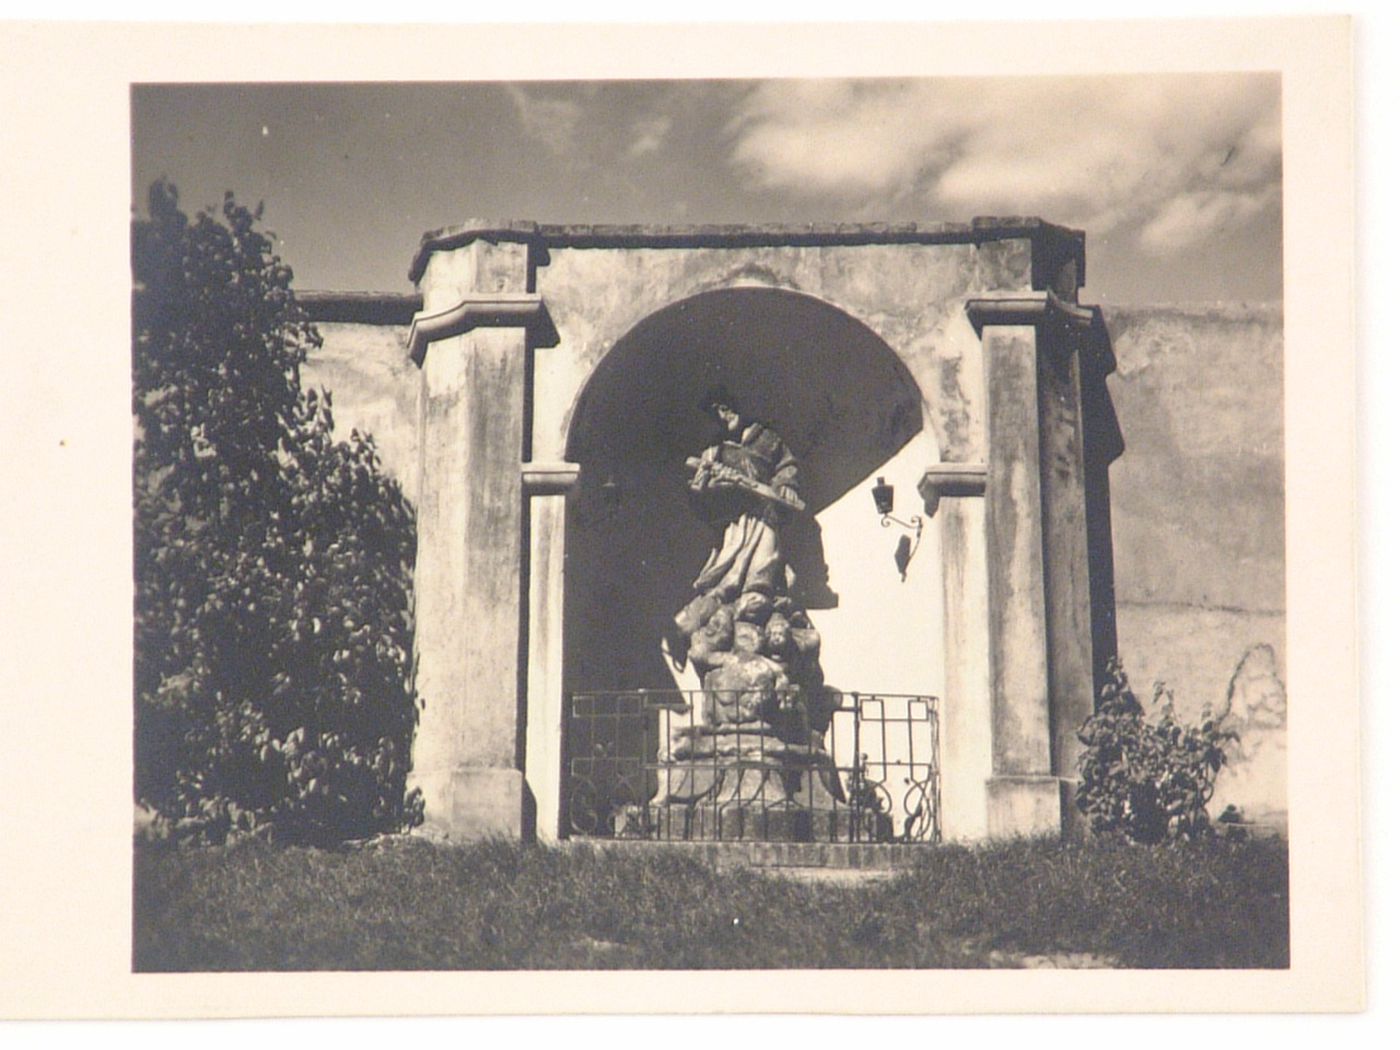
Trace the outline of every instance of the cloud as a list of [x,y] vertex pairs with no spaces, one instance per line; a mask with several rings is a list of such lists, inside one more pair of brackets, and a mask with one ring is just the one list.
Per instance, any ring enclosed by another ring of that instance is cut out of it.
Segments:
[[1278,79],[1268,75],[1183,75],[1173,76],[872,81],[764,82],[747,95],[730,127],[732,163],[757,186],[875,207],[901,201],[946,217],[1032,213],[1099,232],[1126,227],[1153,251],[1174,251],[1248,221],[1279,201],[1281,154]]
[[1265,188],[1251,193],[1224,191],[1206,191],[1183,194],[1172,198],[1162,205],[1140,232],[1139,239],[1143,247],[1160,254],[1169,254],[1205,240],[1210,237],[1241,226],[1268,207],[1278,203],[1278,194]]
[[632,129],[633,137],[626,151],[627,156],[634,159],[657,152],[661,149],[672,126],[672,120],[669,116],[661,115],[637,121]]
[[849,81],[778,81],[761,84],[747,97],[730,129],[736,137],[731,159],[764,186],[817,195],[858,198],[889,191],[937,161],[953,130],[937,121],[918,121],[917,116],[933,99],[928,85],[905,81],[879,85]]
[[512,84],[506,88],[525,133],[542,144],[557,156],[566,157],[575,151],[577,143],[577,132],[585,111],[576,99],[547,95]]

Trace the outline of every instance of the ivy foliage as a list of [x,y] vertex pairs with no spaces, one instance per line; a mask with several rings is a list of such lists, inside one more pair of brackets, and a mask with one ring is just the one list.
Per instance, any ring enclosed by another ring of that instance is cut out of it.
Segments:
[[415,538],[414,513],[397,483],[381,470],[373,440],[359,433],[335,440],[330,394],[301,388],[300,368],[321,337],[294,300],[291,270],[278,259],[256,213],[226,196],[220,211],[184,215],[174,187],[163,180],[150,187],[148,218],[134,221],[132,231],[135,592],[135,796],[179,832],[217,841],[236,829],[305,840],[355,837],[401,826],[415,817],[404,788],[417,705],[411,681],[411,577]]
[[1207,708],[1196,726],[1178,721],[1171,692],[1161,683],[1156,683],[1150,711],[1137,699],[1118,660],[1108,667],[1108,680],[1101,691],[1098,707],[1077,732],[1082,745],[1076,802],[1095,832],[1121,833],[1138,842],[1152,843],[1210,835],[1212,828],[1206,806],[1211,797],[1218,772],[1226,762],[1226,745],[1238,735],[1220,728]]

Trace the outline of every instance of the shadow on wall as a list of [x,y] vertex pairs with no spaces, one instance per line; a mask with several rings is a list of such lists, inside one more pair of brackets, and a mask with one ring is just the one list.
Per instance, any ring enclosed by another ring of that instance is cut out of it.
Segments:
[[676,689],[678,681],[660,647],[672,618],[690,596],[691,585],[715,538],[689,504],[685,461],[718,438],[714,423],[697,408],[707,388],[722,383],[737,397],[746,415],[773,425],[798,458],[800,489],[809,511],[784,533],[785,550],[796,577],[794,596],[809,609],[832,608],[840,599],[828,587],[823,541],[815,517],[901,449],[923,428],[919,388],[892,350],[869,329],[841,311],[809,296],[771,289],[745,288],[704,293],[661,310],[638,325],[614,347],[591,378],[573,420],[568,455],[581,466],[581,485],[570,507],[565,625],[566,686],[568,690]]

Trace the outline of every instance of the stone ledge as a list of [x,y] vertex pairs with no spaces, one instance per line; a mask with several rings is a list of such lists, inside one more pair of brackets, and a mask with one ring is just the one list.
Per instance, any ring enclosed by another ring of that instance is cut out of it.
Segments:
[[459,335],[478,327],[520,327],[528,330],[535,346],[545,347],[557,345],[558,336],[541,297],[533,293],[501,293],[493,295],[472,296],[447,309],[431,314],[418,313],[412,319],[408,340],[409,357],[421,368],[429,345],[433,342]]
[[551,225],[519,220],[493,221],[476,219],[425,233],[409,270],[409,280],[418,283],[433,252],[451,250],[476,241],[524,243],[544,252],[552,248],[714,248],[834,246],[979,243],[1024,237],[1045,246],[1058,258],[1072,257],[1077,265],[1078,283],[1082,285],[1084,269],[1084,233],[1033,217],[977,217],[967,223],[912,223],[732,224],[675,225],[655,224],[613,225]]
[[576,488],[580,474],[580,465],[576,463],[532,461],[521,465],[522,482],[527,495],[567,495]]
[[[965,312],[969,322],[980,337],[987,326],[1027,326],[1054,332],[1075,333],[1071,339],[1054,341],[1060,353],[1078,352],[1086,375],[1100,380],[1116,371],[1117,365],[1103,311],[1100,306],[1086,306],[1060,296],[1052,289],[1039,294],[971,299],[965,303]],[[1121,442],[1121,433],[1115,439]]]
[[339,323],[355,323],[382,326],[408,326],[423,306],[422,296],[416,292],[408,293],[322,291],[306,291],[296,293],[296,298],[312,322]]
[[1053,291],[1046,291],[1042,295],[972,299],[965,304],[965,311],[975,331],[981,335],[985,326],[1030,326],[1053,325],[1088,330],[1100,323],[1097,308],[1084,306],[1064,300]]
[[944,462],[927,467],[917,486],[917,490],[924,503],[925,513],[931,516],[936,513],[941,497],[980,497],[985,495],[988,468],[985,463]]
[[861,869],[890,870],[911,866],[936,844],[897,845],[885,843],[739,842],[662,842],[638,840],[572,839],[559,843],[560,847],[572,850],[672,851],[690,856],[701,862],[724,867],[764,867]]

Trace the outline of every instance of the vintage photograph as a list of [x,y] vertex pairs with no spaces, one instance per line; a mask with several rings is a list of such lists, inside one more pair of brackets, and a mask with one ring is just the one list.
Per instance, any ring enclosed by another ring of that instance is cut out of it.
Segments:
[[1365,1008],[1366,944],[1361,753],[1388,736],[1362,719],[1359,679],[1352,27],[1342,18],[1153,23],[644,26],[22,26],[0,33],[7,141],[3,327],[6,446],[19,484],[5,520],[6,755],[0,1017],[174,1019],[535,1015],[849,1015],[1320,1012]]
[[243,970],[919,968],[1288,968],[1289,960],[1283,409],[1281,78],[1274,72],[1042,77],[421,83],[136,84],[131,88],[135,601],[135,971]]

